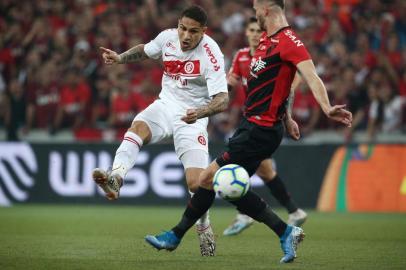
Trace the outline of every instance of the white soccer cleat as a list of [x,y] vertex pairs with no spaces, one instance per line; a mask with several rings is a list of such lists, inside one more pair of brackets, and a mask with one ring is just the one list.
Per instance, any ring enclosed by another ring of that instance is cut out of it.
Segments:
[[100,186],[105,193],[108,200],[114,200],[118,199],[120,189],[123,184],[123,180],[120,176],[116,174],[112,174],[111,171],[106,171],[102,169],[96,167],[93,171],[92,176],[97,185]]
[[237,216],[231,225],[224,230],[223,235],[228,236],[236,235],[241,233],[243,231],[251,226],[254,222],[254,220],[250,217],[245,215],[239,214]]
[[289,215],[287,223],[290,225],[296,226],[298,227],[302,225],[306,221],[307,217],[307,213],[301,209],[299,207],[296,211],[290,214]]
[[211,225],[203,226],[199,225],[196,225],[197,233],[199,238],[200,244],[200,248],[201,256],[207,257],[211,256],[215,256],[216,242],[215,244],[214,234]]

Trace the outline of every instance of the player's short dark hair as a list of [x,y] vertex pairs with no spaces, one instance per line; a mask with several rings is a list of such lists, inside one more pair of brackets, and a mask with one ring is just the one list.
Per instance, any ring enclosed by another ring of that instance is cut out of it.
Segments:
[[200,23],[202,27],[207,25],[207,19],[208,19],[206,11],[201,7],[197,5],[192,5],[192,6],[185,8],[182,12],[180,18],[181,18],[185,17],[190,18]]
[[252,23],[258,23],[257,17],[250,17],[247,21],[247,26]]

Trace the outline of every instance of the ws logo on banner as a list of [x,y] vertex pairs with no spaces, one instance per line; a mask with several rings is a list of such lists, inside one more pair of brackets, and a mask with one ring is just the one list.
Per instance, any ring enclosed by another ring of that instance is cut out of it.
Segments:
[[36,173],[38,169],[35,155],[29,144],[23,143],[0,143],[0,206],[10,206],[12,201],[25,201],[29,198],[28,190],[34,186],[34,178],[31,176]]

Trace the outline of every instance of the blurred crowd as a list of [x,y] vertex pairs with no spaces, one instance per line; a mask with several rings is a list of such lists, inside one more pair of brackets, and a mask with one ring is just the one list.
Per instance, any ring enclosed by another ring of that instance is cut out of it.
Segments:
[[[135,115],[150,104],[159,95],[162,72],[161,63],[150,60],[137,64],[108,67],[101,62],[99,46],[122,52],[135,45],[150,41],[163,29],[176,27],[180,11],[189,4],[196,3],[204,7],[209,13],[208,34],[219,43],[226,60],[226,68],[229,68],[234,54],[239,48],[247,46],[244,31],[244,23],[253,13],[251,0],[216,1],[212,0],[183,1],[179,0],[44,0],[0,0],[0,128],[6,129],[8,140],[16,140],[35,129],[43,129],[54,135],[61,130],[71,130],[78,139],[98,140],[111,136],[118,138],[129,126]],[[293,112],[294,119],[300,124],[302,135],[306,136],[315,130],[330,129],[340,131],[349,142],[354,130],[366,130],[371,138],[378,132],[406,132],[406,0],[286,0],[286,11],[289,22],[310,51],[319,74],[326,85],[332,104],[345,103],[355,116],[352,128],[345,129],[327,120],[321,112],[310,91],[303,82],[297,90]],[[231,104],[229,111],[213,117],[210,122],[209,131],[212,140],[224,140],[232,133],[240,117],[243,104],[243,95],[236,90],[230,90]]]

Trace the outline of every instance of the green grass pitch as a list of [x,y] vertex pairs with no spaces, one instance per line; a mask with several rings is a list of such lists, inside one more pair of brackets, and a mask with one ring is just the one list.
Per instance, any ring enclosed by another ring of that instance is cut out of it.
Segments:
[[[20,205],[9,208],[0,208],[0,269],[136,269],[151,270],[156,269],[175,270],[188,269],[192,270],[205,269],[226,270],[253,269],[401,269],[406,269],[406,214],[347,214],[310,212],[308,221],[304,226],[306,238],[299,248],[297,260],[293,263],[280,266],[279,261],[282,255],[277,237],[262,224],[256,223],[240,235],[229,237],[222,236],[222,232],[236,214],[232,208],[213,207],[211,211],[212,223],[217,236],[217,257],[205,258],[200,256],[197,237],[194,230],[189,231],[176,251],[172,252],[162,251],[158,252],[144,242],[144,235],[155,234],[164,229],[169,229],[177,222],[183,211],[183,207],[96,206],[76,205],[65,206]],[[287,213],[278,211],[285,219]]]

